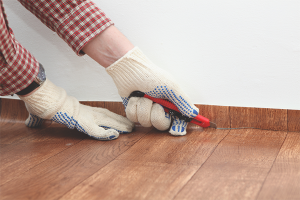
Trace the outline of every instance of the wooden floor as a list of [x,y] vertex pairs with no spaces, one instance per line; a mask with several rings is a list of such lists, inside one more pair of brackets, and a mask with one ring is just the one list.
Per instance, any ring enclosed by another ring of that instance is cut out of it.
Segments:
[[152,128],[145,128],[137,126],[133,133],[121,135],[117,140],[109,141],[97,141],[75,130],[71,130],[55,123],[46,123],[43,127],[35,129],[26,128],[22,120],[1,120],[0,127],[0,199],[36,199],[40,200],[55,199],[86,199],[213,199],[300,199],[300,132],[276,131],[254,129],[220,130],[189,127],[188,134],[182,137],[175,137],[166,132],[160,132]]

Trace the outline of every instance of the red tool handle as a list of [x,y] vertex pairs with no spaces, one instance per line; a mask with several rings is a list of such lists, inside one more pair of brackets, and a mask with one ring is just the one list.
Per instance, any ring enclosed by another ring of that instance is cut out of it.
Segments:
[[[176,111],[180,113],[179,109],[171,102],[165,99],[155,98],[150,96],[146,94],[145,93],[143,97],[147,98],[153,101],[154,102],[159,104],[166,108]],[[193,123],[200,126],[205,128],[210,126],[210,122],[209,119],[206,118],[198,114],[198,115],[191,120],[191,123]]]

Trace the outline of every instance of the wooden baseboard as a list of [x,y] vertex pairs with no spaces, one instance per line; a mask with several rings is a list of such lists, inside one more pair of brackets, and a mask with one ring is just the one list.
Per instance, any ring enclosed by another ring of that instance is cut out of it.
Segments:
[[[224,106],[202,105],[197,105],[200,111],[199,114],[204,116],[208,118],[213,122],[217,123],[218,127],[227,128],[250,127],[269,130],[282,131],[287,131],[300,132],[300,110],[275,109],[263,108],[254,108],[240,107]],[[0,121],[4,122],[14,121],[14,122],[18,121],[23,122],[27,118],[28,114],[24,104],[21,100],[5,99],[0,99]],[[124,108],[121,102],[107,102],[85,101],[80,102],[88,106],[103,107],[121,115],[125,116]]]

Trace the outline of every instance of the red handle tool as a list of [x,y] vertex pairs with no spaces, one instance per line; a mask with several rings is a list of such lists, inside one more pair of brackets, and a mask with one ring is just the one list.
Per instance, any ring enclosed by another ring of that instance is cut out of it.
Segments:
[[[138,91],[135,91],[131,93],[130,97],[144,97],[149,99],[156,103],[157,103],[163,106],[164,107],[166,112],[170,111],[168,109],[172,110],[177,112],[177,116],[178,114],[182,116],[183,116],[180,112],[178,108],[171,102],[169,100],[157,98],[152,97],[142,92]],[[211,127],[216,128],[216,124],[212,122],[210,122],[210,120],[198,114],[197,116],[191,119],[189,118],[191,123],[198,125],[205,128],[207,127]]]

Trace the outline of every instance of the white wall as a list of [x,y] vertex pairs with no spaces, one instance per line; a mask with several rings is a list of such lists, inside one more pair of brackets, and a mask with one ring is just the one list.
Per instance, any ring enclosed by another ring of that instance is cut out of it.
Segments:
[[[115,23],[118,28],[155,63],[173,74],[195,103],[202,104],[230,106],[256,107],[290,109],[300,109],[300,0],[255,0],[251,1],[231,0],[215,0],[207,1],[187,0],[183,1],[175,0],[108,0],[94,0]],[[66,89],[69,94],[76,97],[80,100],[101,101],[120,101],[117,91],[112,80],[106,73],[104,69],[88,57],[77,57],[67,45],[54,33],[46,27],[16,1],[4,0],[6,12],[17,39],[36,56],[39,61],[46,67],[48,77],[56,84]]]

